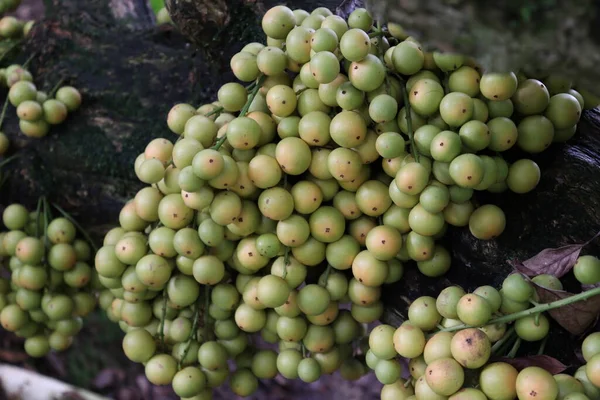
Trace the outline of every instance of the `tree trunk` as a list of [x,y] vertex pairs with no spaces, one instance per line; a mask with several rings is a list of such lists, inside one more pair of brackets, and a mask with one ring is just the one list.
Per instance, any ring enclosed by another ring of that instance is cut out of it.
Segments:
[[[17,61],[22,62],[30,55],[36,54],[29,67],[39,88],[48,90],[61,80],[82,89],[84,105],[63,124],[54,127],[45,139],[29,139],[20,134],[14,108],[9,107],[4,129],[11,139],[12,152],[20,156],[3,169],[10,177],[0,191],[0,202],[4,205],[18,201],[34,207],[39,196],[44,195],[67,210],[99,236],[116,223],[121,206],[143,186],[136,178],[133,168],[134,159],[151,139],[161,137],[176,139],[166,126],[166,115],[173,104],[185,102],[197,105],[213,101],[219,84],[234,79],[225,60],[248,42],[262,39],[256,11],[268,8],[269,2],[258,4],[245,0],[213,4],[229,7],[222,26],[210,43],[206,42],[208,30],[199,30],[194,41],[206,43],[208,50],[198,54],[183,36],[169,26],[153,27],[153,16],[144,0],[113,1],[103,0],[53,0],[46,3],[47,18],[36,25]],[[533,157],[542,168],[542,179],[537,189],[527,195],[505,194],[491,196],[479,192],[475,199],[481,203],[493,202],[506,210],[507,229],[498,239],[484,242],[474,239],[466,229],[450,229],[445,240],[452,250],[454,267],[443,279],[428,279],[419,274],[414,265],[407,263],[405,278],[385,292],[386,321],[397,326],[406,314],[405,298],[411,300],[422,295],[436,295],[445,285],[458,284],[469,290],[481,284],[499,285],[511,269],[507,261],[511,259],[523,260],[545,248],[585,241],[600,228],[600,111],[584,112],[577,135],[566,145],[554,145],[541,155]],[[567,363],[575,363],[573,338],[557,328],[552,334],[558,339],[547,350]],[[349,0],[344,4],[346,13],[358,4]],[[308,0],[296,2],[311,10],[315,5]],[[506,155],[512,159],[524,155],[514,151]],[[598,245],[585,249],[600,254]],[[209,18],[200,22],[218,24]],[[333,7],[328,0],[321,5]]]

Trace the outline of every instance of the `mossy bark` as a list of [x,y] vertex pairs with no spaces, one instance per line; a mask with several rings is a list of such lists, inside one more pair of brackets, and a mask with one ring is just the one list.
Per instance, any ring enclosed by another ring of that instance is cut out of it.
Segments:
[[[158,137],[177,139],[166,126],[166,114],[175,103],[186,102],[197,105],[214,100],[217,86],[233,78],[225,60],[249,41],[261,40],[255,3],[235,3],[247,10],[237,10],[213,43],[206,44],[207,51],[198,52],[183,36],[170,26],[154,27],[152,14],[143,0],[129,0],[114,8],[109,0],[54,0],[46,2],[48,17],[36,25],[16,61],[21,62],[34,54],[30,67],[38,87],[48,90],[61,80],[80,88],[84,97],[84,105],[63,124],[52,128],[50,134],[42,139],[29,139],[20,134],[14,108],[10,107],[3,130],[9,135],[12,145],[11,154],[19,154],[18,158],[3,169],[10,178],[0,190],[0,205],[18,201],[33,208],[39,196],[44,195],[56,202],[99,235],[117,222],[120,208],[141,186],[133,171],[134,159],[151,139]],[[575,138],[565,145],[554,145],[541,155],[533,157],[542,168],[542,179],[537,189],[527,195],[505,194],[490,196],[478,194],[475,199],[480,203],[496,203],[506,211],[508,228],[500,238],[485,242],[474,239],[466,229],[450,229],[445,239],[453,254],[453,267],[447,276],[439,279],[425,278],[408,262],[403,280],[385,291],[386,321],[397,326],[405,316],[407,302],[421,295],[436,295],[445,285],[458,284],[469,290],[481,284],[499,285],[511,269],[507,260],[528,258],[544,248],[584,241],[600,228],[600,111],[587,111],[584,115]],[[575,364],[576,341],[557,328],[552,332],[554,343],[546,349],[567,363]],[[600,246],[589,246],[586,251],[600,255]],[[507,155],[511,159],[526,156],[515,152]],[[346,12],[358,3],[345,2]],[[298,1],[308,10],[316,5]],[[334,7],[326,2],[318,5]]]

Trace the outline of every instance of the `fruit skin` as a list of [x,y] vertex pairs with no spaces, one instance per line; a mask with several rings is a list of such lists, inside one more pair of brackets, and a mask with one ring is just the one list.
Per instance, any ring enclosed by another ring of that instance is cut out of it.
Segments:
[[600,259],[594,256],[590,255],[585,255],[579,257],[573,269],[574,274],[576,278],[580,283],[585,284],[595,284],[600,282]]
[[545,370],[539,367],[527,367],[519,372],[516,381],[516,392],[519,400],[553,400],[557,398],[558,394],[558,385],[551,374]]
[[504,212],[497,206],[491,204],[487,204],[476,209],[471,215],[469,219],[469,228],[471,233],[477,238],[483,240],[490,240],[500,235],[504,230],[506,226],[506,218]]
[[518,372],[512,365],[501,362],[488,364],[481,372],[479,379],[479,384],[481,389],[488,398],[492,400],[510,400],[516,398],[516,383]]
[[600,354],[597,354],[591,358],[588,362],[586,366],[586,374],[590,382],[596,386],[596,387],[600,388]]
[[450,396],[459,390],[462,386],[464,382],[464,371],[458,362],[452,358],[442,358],[429,364],[425,373],[425,378],[430,388],[439,395],[446,396]]
[[600,332],[595,332],[588,335],[584,340],[582,344],[582,350],[583,356],[585,361],[589,361],[592,357],[600,353]]
[[476,369],[484,365],[489,359],[491,352],[491,344],[486,334],[477,328],[467,328],[457,332],[452,339],[451,344],[451,351],[452,355],[463,367],[471,369]]

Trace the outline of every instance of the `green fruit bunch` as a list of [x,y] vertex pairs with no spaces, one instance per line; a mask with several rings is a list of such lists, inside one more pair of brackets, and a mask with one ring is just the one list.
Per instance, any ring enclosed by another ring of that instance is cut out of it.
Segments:
[[[20,39],[28,35],[32,28],[35,21],[32,20],[28,21],[24,21],[12,16],[7,16],[0,18],[0,43],[9,39]],[[0,9],[2,9],[2,4],[0,4]]]
[[[578,369],[574,376],[551,373],[534,365],[519,371],[509,363],[493,361],[492,357],[504,356],[515,357],[521,342],[542,342],[547,337],[550,325],[549,318],[543,313],[523,313],[536,304],[537,294],[532,283],[519,274],[511,274],[504,281],[500,290],[487,286],[478,287],[471,293],[467,293],[459,286],[451,286],[441,291],[437,298],[423,296],[413,300],[408,309],[408,319],[397,328],[385,324],[375,327],[370,333],[366,362],[383,385],[381,400],[409,398],[414,395],[418,399],[440,398],[459,399],[563,399],[567,398],[600,399],[600,334],[596,332],[589,335],[582,343],[582,353],[586,363]],[[531,281],[540,286],[553,290],[562,290],[562,283],[554,275],[544,274],[533,277]],[[411,377],[408,381],[401,379],[402,368],[398,357],[408,358]]]
[[[522,194],[535,189],[541,172],[533,160],[523,159],[510,164],[499,155],[515,146],[543,151],[550,135],[550,142],[564,138],[555,135],[555,122],[560,129],[575,128],[582,104],[568,92],[554,100],[527,95],[514,101],[524,107],[514,112],[513,97],[520,90],[516,74],[481,74],[473,62],[457,55],[425,52],[414,39],[406,37],[397,25],[375,26],[372,16],[364,9],[357,9],[346,20],[318,7],[310,13],[278,5],[267,11],[261,21],[267,44],[249,43],[229,61],[237,81],[225,84],[218,90],[216,102],[198,107],[183,103],[175,105],[167,115],[168,128],[179,137],[175,143],[167,138],[154,138],[133,163],[137,177],[148,185],[121,208],[118,227],[108,232],[94,262],[105,289],[99,303],[126,334],[122,347],[129,360],[145,364],[145,374],[154,385],[171,385],[181,398],[210,399],[212,389],[229,379],[231,389],[240,396],[248,396],[258,388],[258,379],[272,378],[278,374],[290,379],[314,381],[339,369],[342,376],[355,380],[366,373],[370,355],[358,344],[366,337],[364,324],[377,321],[383,313],[382,286],[401,280],[405,261],[416,261],[421,273],[432,277],[443,275],[451,267],[449,251],[436,242],[449,226],[469,227],[475,237],[488,240],[500,235],[506,225],[503,211],[492,204],[475,208],[474,192],[487,190],[495,193],[510,190]],[[377,374],[392,384],[401,371],[391,354]],[[535,134],[519,133],[520,120],[531,114],[543,122],[533,124]],[[279,346],[279,352],[258,348],[249,339],[254,333]],[[483,321],[492,317],[491,306],[475,314]],[[414,336],[404,346],[418,350],[419,338]]]
[[7,230],[0,233],[0,325],[6,330],[15,333],[18,337],[25,338],[25,352],[32,357],[42,357],[52,350],[63,351],[71,346],[74,337],[83,326],[82,318],[94,310],[96,305],[96,289],[101,287],[94,269],[89,263],[93,257],[92,249],[87,241],[78,237],[75,225],[67,218],[53,218],[48,214],[40,211],[30,212],[21,204],[12,204],[5,209],[2,216],[2,222]]
[[[43,91],[38,90],[34,83],[32,74],[23,66],[14,64],[0,70],[0,83],[9,87],[7,100],[16,108],[16,113],[20,120],[19,125],[21,132],[26,136],[34,138],[40,138],[47,135],[51,126],[63,123],[66,119],[69,112],[74,112],[80,107],[82,100],[81,93],[75,88],[71,86],[63,86],[52,90],[50,95]],[[4,133],[0,133],[0,137],[6,137]],[[0,141],[7,141],[4,139],[0,139]]]

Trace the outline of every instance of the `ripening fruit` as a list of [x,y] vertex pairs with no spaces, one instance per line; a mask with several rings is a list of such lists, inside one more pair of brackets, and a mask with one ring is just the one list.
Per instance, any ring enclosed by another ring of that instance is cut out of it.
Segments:
[[573,95],[566,93],[560,93],[551,97],[548,106],[545,111],[544,115],[549,119],[557,130],[566,129],[573,126],[578,123],[581,115],[581,107],[577,99]]
[[586,255],[578,257],[578,258],[573,269],[574,274],[576,278],[580,283],[585,284],[591,285],[596,284],[600,282],[600,259],[592,255]]
[[434,334],[433,336],[429,338],[425,346],[423,354],[423,360],[426,364],[430,364],[434,361],[439,359],[452,357],[451,351],[450,347],[452,338],[454,334],[453,332],[446,332],[442,331]]
[[551,374],[545,370],[539,367],[527,367],[519,372],[516,381],[516,392],[519,399],[528,400],[547,400],[556,399],[558,394],[558,385]]
[[532,315],[521,318],[516,321],[514,325],[517,335],[522,339],[526,341],[538,341],[546,337],[549,331],[549,319],[543,314],[538,314],[540,316]]
[[587,362],[586,369],[586,374],[592,384],[599,388],[600,388],[600,354],[596,354]]
[[523,194],[532,191],[539,183],[541,176],[541,172],[539,166],[533,161],[529,159],[521,159],[510,165],[508,176],[506,182],[510,190],[519,194]]
[[472,293],[462,296],[457,305],[457,314],[459,319],[468,325],[477,326],[485,325],[491,318],[492,310],[487,300],[479,295]]
[[294,13],[287,7],[280,5],[270,8],[265,14],[262,19],[261,25],[263,30],[267,36],[276,39],[285,39],[288,34],[294,27],[296,23]]
[[475,328],[468,328],[456,332],[451,341],[451,351],[453,358],[459,362],[463,367],[471,369],[476,369],[484,365],[489,360],[491,352],[491,345],[487,335],[480,330]]
[[412,302],[408,309],[408,313],[409,321],[420,329],[424,331],[434,330],[442,319],[435,306],[436,301],[433,297],[427,296],[421,296]]
[[423,331],[410,322],[406,321],[399,326],[394,333],[393,338],[394,347],[396,351],[401,357],[410,358],[415,358],[422,354],[426,343]]
[[591,358],[597,354],[600,354],[600,332],[595,332],[588,335],[584,340],[582,344],[582,354],[585,361],[589,361]]
[[462,386],[464,382],[464,372],[462,366],[452,358],[441,358],[428,364],[426,371],[424,375],[428,385],[436,394],[443,396],[450,396],[459,390]]
[[488,99],[494,101],[503,101],[511,98],[517,90],[518,82],[516,75],[512,72],[506,73],[486,73],[481,76],[480,85],[481,94]]
[[512,365],[502,362],[495,362],[497,363],[492,363],[483,368],[479,377],[479,387],[488,398],[496,400],[509,400],[513,399],[517,396],[516,387],[518,372]]
[[498,207],[491,204],[487,204],[476,209],[471,215],[469,219],[469,231],[477,238],[483,240],[488,240],[496,238],[504,231],[506,224],[506,218],[504,212]]

